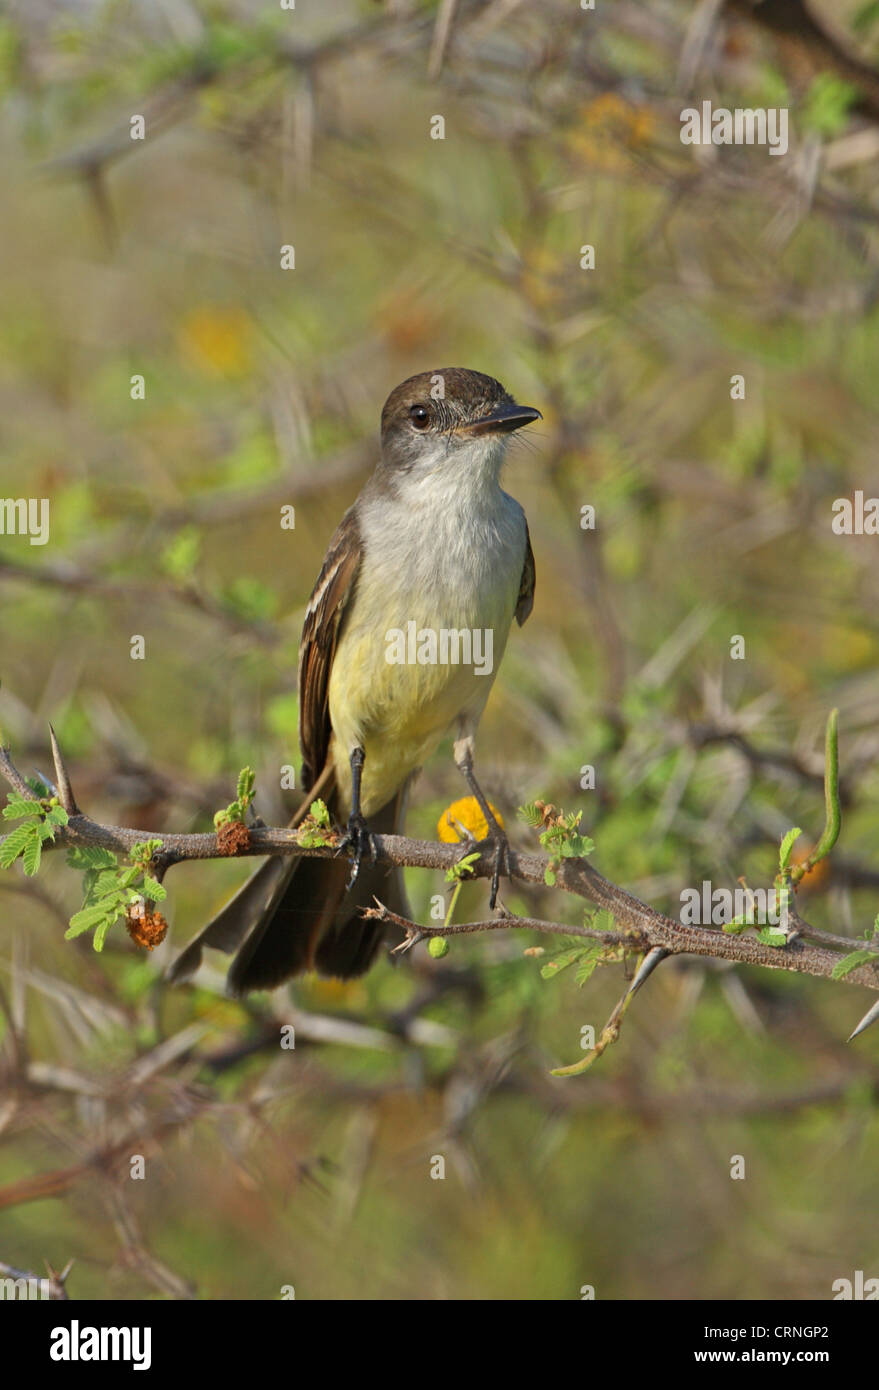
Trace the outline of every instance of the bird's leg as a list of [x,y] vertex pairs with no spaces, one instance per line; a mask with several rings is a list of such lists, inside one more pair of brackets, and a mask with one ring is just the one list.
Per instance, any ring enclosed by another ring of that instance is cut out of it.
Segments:
[[473,740],[471,734],[457,739],[454,745],[454,756],[456,764],[463,776],[485,819],[489,831],[487,839],[464,847],[467,853],[478,851],[486,857],[493,856],[493,868],[489,904],[491,909],[495,908],[499,886],[500,876],[510,877],[509,844],[506,834],[497,821],[475,777],[473,770]]
[[378,856],[374,837],[369,830],[360,808],[362,771],[365,759],[364,748],[357,746],[350,752],[350,764],[352,780],[351,810],[340,848],[353,846],[352,870],[346,887],[346,891],[352,887],[358,878],[364,854],[368,852],[373,861]]

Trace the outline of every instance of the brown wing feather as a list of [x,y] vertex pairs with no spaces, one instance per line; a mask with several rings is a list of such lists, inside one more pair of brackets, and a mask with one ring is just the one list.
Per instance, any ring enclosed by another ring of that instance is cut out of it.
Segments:
[[327,756],[331,733],[328,702],[329,678],[344,610],[353,592],[362,554],[360,535],[355,512],[353,508],[347,511],[333,537],[307,607],[300,644],[298,677],[300,710],[299,717],[300,746],[303,760],[302,784],[305,789],[310,788],[323,769]]
[[530,534],[526,523],[526,546],[525,557],[515,615],[519,626],[523,626],[533,607],[536,573],[533,553],[530,540]]

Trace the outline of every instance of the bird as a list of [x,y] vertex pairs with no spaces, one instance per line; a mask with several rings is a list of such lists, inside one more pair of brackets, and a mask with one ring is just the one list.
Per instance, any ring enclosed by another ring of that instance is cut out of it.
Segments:
[[508,873],[506,838],[474,775],[474,737],[514,620],[522,626],[533,607],[536,570],[524,508],[499,485],[510,435],[542,417],[536,408],[519,405],[496,378],[467,368],[441,368],[410,376],[391,392],[382,410],[378,465],[334,533],[307,606],[298,653],[299,733],[305,806],[320,794],[352,855],[268,859],[175,961],[169,973],[176,981],[195,973],[205,944],[235,954],[226,983],[232,996],[275,987],[306,970],[345,980],[365,974],[378,955],[386,924],[362,913],[377,898],[391,910],[409,918],[401,871],[375,861],[374,835],[400,833],[411,782],[446,734],[454,732],[454,758],[485,818],[490,835],[476,848],[494,857],[490,907],[495,906],[500,873]]

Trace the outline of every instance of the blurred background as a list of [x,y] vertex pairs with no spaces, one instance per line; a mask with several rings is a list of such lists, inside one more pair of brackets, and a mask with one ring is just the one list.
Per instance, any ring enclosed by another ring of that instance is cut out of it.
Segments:
[[[538,575],[534,616],[511,640],[479,734],[479,775],[520,847],[538,847],[515,808],[539,797],[582,815],[600,871],[676,917],[684,886],[771,886],[781,835],[796,824],[808,849],[823,826],[823,728],[830,707],[840,708],[843,833],[830,861],[803,883],[799,910],[829,931],[863,937],[879,909],[879,537],[833,534],[834,499],[879,493],[879,7],[874,3],[606,3],[299,0],[293,11],[262,0],[22,0],[1,6],[0,496],[51,499],[50,544],[0,536],[0,728],[22,772],[51,771],[46,723],[56,728],[79,802],[95,818],[154,831],[208,829],[245,763],[256,769],[258,814],[282,824],[298,796],[281,788],[281,767],[298,763],[295,662],[303,610],[333,528],[375,464],[380,406],[395,383],[417,371],[456,364],[491,373],[545,418],[511,449],[505,484],[527,510]],[[585,1076],[554,1080],[549,1069],[578,1059],[582,1027],[600,1029],[626,982],[621,966],[546,980],[523,932],[457,939],[443,961],[419,948],[347,985],[310,978],[240,1004],[223,997],[225,958],[211,952],[193,985],[166,988],[161,971],[248,871],[241,863],[182,864],[167,876],[170,939],[150,956],[115,927],[102,954],[62,939],[80,884],[59,853],[31,880],[16,868],[0,875],[0,1261],[40,1273],[73,1257],[72,1298],[279,1298],[469,1299],[644,1298],[830,1298],[834,1279],[877,1273],[879,1029],[844,1042],[871,999],[861,988],[695,959],[664,964],[629,1011],[619,1040]],[[683,146],[679,113],[700,104],[790,109],[790,149]],[[448,743],[421,775],[406,829],[426,839],[462,788]],[[510,909],[576,924],[584,905],[547,889],[505,891]],[[419,869],[406,875],[414,912],[425,920],[443,878]],[[456,919],[486,915],[485,883],[465,888]],[[296,1024],[296,1051],[278,1049],[279,1023]],[[129,1180],[130,1154],[146,1155],[146,1180]],[[295,504],[295,531],[278,525],[283,504]],[[145,637],[146,660],[129,659],[132,635]],[[731,1156],[744,1156],[746,1180],[730,1180]]]

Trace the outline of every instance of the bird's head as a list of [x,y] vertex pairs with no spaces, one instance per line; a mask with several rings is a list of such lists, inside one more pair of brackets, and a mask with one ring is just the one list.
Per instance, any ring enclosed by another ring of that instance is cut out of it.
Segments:
[[476,371],[460,368],[443,368],[414,375],[399,385],[389,396],[382,411],[381,433],[383,469],[401,479],[408,476],[418,479],[439,473],[445,476],[479,473],[496,479],[510,434],[542,417],[538,410],[518,404],[496,379]]

